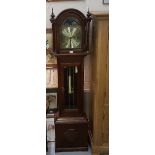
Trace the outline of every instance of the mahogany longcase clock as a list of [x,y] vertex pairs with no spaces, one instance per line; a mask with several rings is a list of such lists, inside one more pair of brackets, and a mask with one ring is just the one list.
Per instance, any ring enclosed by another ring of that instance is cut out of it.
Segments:
[[52,9],[51,19],[50,20],[52,24],[53,38],[53,46],[54,54],[57,58],[58,68],[58,112],[55,122],[56,142],[56,151],[60,151],[87,150],[88,148],[88,122],[85,114],[83,109],[84,83],[84,56],[88,55],[89,37],[89,25],[91,20],[91,16],[88,10],[87,17],[81,12],[75,9],[69,9],[62,11],[56,19]]

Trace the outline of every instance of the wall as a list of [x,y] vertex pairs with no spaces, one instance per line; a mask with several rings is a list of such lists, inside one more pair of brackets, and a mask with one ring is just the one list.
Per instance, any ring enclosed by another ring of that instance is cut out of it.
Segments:
[[103,11],[108,12],[109,10],[109,5],[105,4],[103,4],[103,0],[76,0],[74,1],[68,1],[52,2],[47,2],[46,5],[46,26],[47,28],[51,28],[51,24],[49,20],[50,18],[52,8],[54,9],[54,13],[56,16],[63,10],[69,8],[73,8],[77,9],[81,11],[82,11],[85,15],[88,9],[87,9],[89,6],[89,10],[92,11]]

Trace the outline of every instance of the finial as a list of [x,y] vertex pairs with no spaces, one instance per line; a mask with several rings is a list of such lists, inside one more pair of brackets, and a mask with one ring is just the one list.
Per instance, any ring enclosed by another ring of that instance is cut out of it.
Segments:
[[55,19],[54,18],[55,16],[53,12],[53,8],[52,7],[52,12],[50,20],[52,24]]
[[89,13],[89,6],[88,9],[87,13]]
[[91,13],[89,12],[89,8],[88,6],[87,17],[88,22],[90,22],[92,18],[91,17]]

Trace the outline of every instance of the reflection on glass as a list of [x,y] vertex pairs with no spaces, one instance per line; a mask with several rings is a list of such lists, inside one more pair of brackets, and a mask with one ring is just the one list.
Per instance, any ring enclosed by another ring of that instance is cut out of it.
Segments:
[[60,35],[61,39],[60,46],[62,49],[66,49],[81,48],[81,26],[79,25],[79,21],[75,18],[71,17],[67,19],[66,19],[61,27]]
[[65,96],[65,109],[77,109],[77,83],[78,85],[77,80],[77,76],[78,70],[77,66],[65,66],[64,69],[64,80]]

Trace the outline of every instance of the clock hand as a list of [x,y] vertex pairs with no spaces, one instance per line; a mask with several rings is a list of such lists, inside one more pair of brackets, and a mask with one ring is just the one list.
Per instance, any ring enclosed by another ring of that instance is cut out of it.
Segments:
[[68,36],[71,37],[72,36],[71,31],[71,27],[68,27]]
[[69,48],[70,46],[70,40],[68,40],[67,43],[66,48]]
[[76,31],[77,31],[77,28],[73,28],[72,34],[72,38],[74,36]]
[[80,42],[73,38],[72,39],[71,43],[74,49],[74,47],[78,47],[80,43]]

